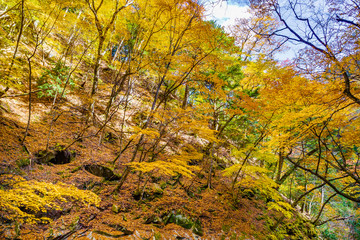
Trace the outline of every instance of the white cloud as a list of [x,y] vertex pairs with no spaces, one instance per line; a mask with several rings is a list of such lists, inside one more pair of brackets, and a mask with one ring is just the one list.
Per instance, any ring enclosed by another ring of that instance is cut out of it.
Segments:
[[235,19],[240,18],[248,18],[250,17],[250,13],[248,11],[249,8],[246,6],[241,6],[224,3],[221,3],[214,6],[208,6],[206,12],[207,18],[205,19],[210,20],[217,20],[215,21],[226,29],[230,26],[235,24]]

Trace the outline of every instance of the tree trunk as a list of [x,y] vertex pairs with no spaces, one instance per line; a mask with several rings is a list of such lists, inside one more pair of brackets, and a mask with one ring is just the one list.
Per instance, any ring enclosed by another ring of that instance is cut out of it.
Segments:
[[100,65],[102,57],[101,53],[103,46],[105,38],[104,36],[100,36],[99,43],[97,51],[97,54],[94,67],[93,83],[92,87],[91,96],[95,95],[98,89],[98,85],[99,75]]
[[182,106],[182,107],[184,110],[187,106],[189,92],[189,88],[187,83],[185,86],[185,92],[183,101]]
[[276,178],[276,182],[280,182],[281,176],[284,160],[283,152],[283,148],[281,147],[279,150],[279,158],[278,163],[277,167],[278,166]]

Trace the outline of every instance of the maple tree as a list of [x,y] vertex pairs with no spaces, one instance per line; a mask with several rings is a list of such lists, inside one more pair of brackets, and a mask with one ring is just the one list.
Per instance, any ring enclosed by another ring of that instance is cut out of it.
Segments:
[[[273,178],[280,186],[280,191],[286,191],[290,199],[294,199],[293,207],[299,204],[302,210],[309,213],[314,224],[321,225],[337,219],[347,219],[335,215],[334,211],[329,205],[339,195],[355,202],[359,201],[356,189],[358,185],[357,166],[357,136],[348,137],[348,134],[357,132],[356,113],[358,108],[357,91],[357,52],[358,44],[353,38],[358,32],[356,19],[359,9],[355,1],[345,1],[341,3],[334,1],[327,1],[327,7],[316,1],[251,1],[255,22],[265,19],[266,21],[254,26],[250,26],[253,34],[264,41],[294,42],[305,47],[297,56],[292,66],[283,67],[260,64],[255,70],[259,91],[260,101],[265,101],[261,108],[264,115],[272,116],[269,126],[265,143],[261,143],[263,151],[269,147],[269,154],[279,158],[267,166],[274,172]],[[334,215],[327,218],[321,218],[325,208]],[[251,43],[250,50],[255,46]],[[264,24],[269,27],[264,29]],[[239,34],[239,39],[243,41]]]

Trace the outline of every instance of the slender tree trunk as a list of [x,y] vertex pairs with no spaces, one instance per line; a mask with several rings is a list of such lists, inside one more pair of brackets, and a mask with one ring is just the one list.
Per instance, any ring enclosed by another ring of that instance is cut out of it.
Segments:
[[28,104],[28,118],[27,125],[24,136],[21,143],[23,145],[27,135],[28,135],[29,128],[31,120],[31,110],[32,104],[31,99],[31,95],[32,87],[31,89],[32,81],[32,69],[31,58],[35,55],[36,49],[35,49],[32,56],[31,56],[27,59],[28,61],[29,72],[28,81],[28,86],[29,90],[28,99],[29,103]]
[[101,52],[102,50],[105,39],[105,37],[104,36],[100,36],[99,40],[99,44],[97,49],[97,53],[94,67],[93,82],[91,93],[91,96],[95,95],[98,89],[98,84],[100,67],[102,56]]
[[185,86],[184,100],[183,98],[182,108],[185,109],[187,106],[189,91],[189,87],[187,83]]
[[[169,62],[166,66],[166,71],[162,77],[161,80],[158,85],[157,88],[152,105],[151,110],[143,127],[143,129],[146,129],[150,123],[151,119],[152,121],[152,116],[155,109],[157,100],[159,95],[160,89],[163,84],[165,80],[166,74],[170,66],[170,64]],[[122,177],[118,185],[114,191],[118,191],[122,186],[126,180],[128,175],[130,172],[130,167],[126,166],[126,167],[122,175]],[[132,162],[134,161],[139,150],[141,145],[142,145],[144,138],[144,134],[142,134],[133,152],[130,162]]]
[[123,47],[124,37],[120,42],[113,57],[112,58],[111,63],[113,63],[116,59],[120,51],[120,49]]
[[207,182],[207,188],[211,189],[209,188],[211,188],[211,183],[213,168],[214,163],[213,148],[210,149],[211,152],[209,158],[210,156],[210,164],[208,177]]
[[[115,82],[110,96],[105,112],[105,118],[104,122],[107,122],[109,117],[110,110],[114,101],[121,91],[126,80],[128,75],[127,74],[123,76],[122,77],[120,81],[116,81],[116,84]],[[103,129],[103,130],[100,135],[99,141],[99,145],[101,145],[103,137],[104,137],[106,126]]]
[[325,189],[323,186],[321,189],[321,202],[320,202],[322,206],[324,203],[325,193]]
[[122,149],[113,161],[112,163],[115,164],[117,160],[121,158],[121,154],[127,149],[129,145],[132,141],[133,140],[128,141],[127,145],[123,148],[122,147],[124,139],[124,130],[126,114],[127,108],[128,108],[129,98],[130,93],[132,84],[131,85],[130,78],[129,77],[128,84],[128,88],[126,94],[125,106],[124,109],[123,116],[121,124],[120,139],[120,149]]
[[[15,61],[19,46],[23,31],[24,25],[24,8],[25,0],[22,0],[21,5],[21,21],[19,33],[18,35],[16,44],[13,56],[11,61],[10,66],[8,70],[5,78],[7,79],[9,77],[13,67]],[[9,86],[5,86],[7,87],[1,92],[0,93],[0,98],[9,90]],[[31,94],[31,91],[30,92]]]
[[282,170],[283,168],[284,158],[283,153],[283,149],[282,146],[279,150],[279,158],[277,166],[278,166],[277,171],[276,179],[275,180],[276,182],[280,182]]
[[[306,206],[307,200],[305,197],[302,203],[301,210],[303,213],[306,211]],[[307,192],[307,186],[308,188],[307,179],[308,181],[307,177],[307,173],[303,174],[305,175],[305,179],[304,188],[305,192]]]

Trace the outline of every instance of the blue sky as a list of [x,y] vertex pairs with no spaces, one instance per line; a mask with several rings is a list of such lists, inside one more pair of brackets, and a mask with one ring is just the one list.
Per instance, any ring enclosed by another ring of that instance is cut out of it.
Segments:
[[208,15],[207,19],[212,20],[214,20],[219,24],[227,29],[227,27],[232,25],[235,23],[235,19],[238,18],[245,18],[251,16],[248,12],[248,8],[246,4],[244,4],[244,1],[237,1],[240,3],[235,3],[232,1],[219,1],[216,3],[207,5],[207,15]]
[[[238,18],[245,18],[250,17],[250,13],[248,11],[249,8],[246,3],[247,0],[218,0],[220,1],[214,1],[213,5],[211,2],[207,1],[205,5],[207,10],[206,15],[207,13],[207,20],[215,20],[219,24],[224,27],[225,31],[230,32],[228,27],[235,24],[235,20]],[[289,43],[285,44],[289,47],[289,49],[280,53],[277,53],[275,56],[276,59],[281,61],[293,58],[298,50],[299,50],[299,46]]]

